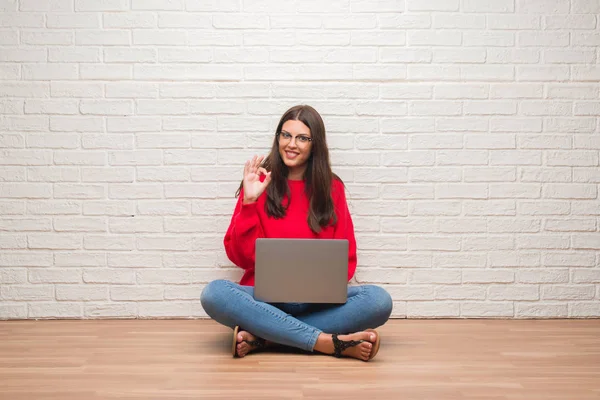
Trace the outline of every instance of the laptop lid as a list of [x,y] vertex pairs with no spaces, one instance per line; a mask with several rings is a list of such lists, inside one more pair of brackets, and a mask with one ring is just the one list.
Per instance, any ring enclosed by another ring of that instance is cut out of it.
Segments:
[[255,278],[254,297],[258,300],[271,303],[330,303],[341,304],[346,302],[348,282],[348,241],[344,239],[303,239],[259,238],[255,244]]

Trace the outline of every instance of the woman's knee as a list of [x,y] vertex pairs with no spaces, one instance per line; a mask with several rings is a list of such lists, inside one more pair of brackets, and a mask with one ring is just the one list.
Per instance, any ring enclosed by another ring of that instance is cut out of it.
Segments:
[[226,301],[225,289],[226,289],[229,282],[223,279],[219,279],[211,282],[204,288],[201,294],[200,298],[201,304],[204,310],[209,316],[213,317],[216,311],[222,308]]
[[393,301],[390,295],[386,290],[379,286],[373,285],[365,285],[364,289],[369,297],[373,308],[372,310],[373,315],[379,323],[381,325],[386,322],[389,318],[391,314],[393,306]]

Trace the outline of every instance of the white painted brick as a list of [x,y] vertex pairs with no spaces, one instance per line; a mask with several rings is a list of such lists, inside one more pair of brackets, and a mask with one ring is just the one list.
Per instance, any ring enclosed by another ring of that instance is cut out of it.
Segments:
[[518,32],[517,39],[518,45],[522,47],[565,47],[569,45],[570,37],[568,32],[524,32]]
[[154,83],[133,83],[120,82],[116,83],[106,83],[106,98],[131,98],[135,99],[146,98],[154,98],[158,97],[159,85]]
[[81,210],[82,208],[80,202],[72,201],[50,201],[52,200],[42,201],[32,200],[27,202],[27,213],[35,215],[56,215],[81,214]]
[[578,219],[575,218],[571,219],[547,219],[543,228],[548,231],[566,232],[571,231],[588,231],[592,232],[596,231],[596,221],[587,219]]
[[[24,202],[19,200],[12,201],[4,200],[0,200],[0,215],[19,215],[25,213]],[[0,174],[1,177],[1,171]]]
[[516,114],[517,110],[517,103],[513,101],[500,101],[468,101],[464,102],[464,115],[512,115]]
[[465,201],[465,214],[468,215],[503,216],[515,215],[516,214],[514,201],[506,200],[488,200],[482,201],[476,200],[478,201]]
[[482,84],[449,84],[436,84],[434,88],[434,97],[437,99],[487,99],[489,94],[489,89],[488,85]]
[[506,236],[488,235],[486,236],[479,236],[465,237],[462,242],[462,250],[469,251],[477,251],[500,250],[508,250],[514,248],[513,238]]
[[571,115],[572,103],[568,102],[548,101],[522,101],[519,105],[519,111],[521,115],[541,116],[545,115],[558,116],[566,116]]
[[132,134],[83,134],[81,141],[81,145],[83,149],[107,149],[120,150],[133,149],[134,137]]
[[11,320],[26,319],[28,314],[27,304],[21,304],[17,303],[13,304],[6,303],[0,305],[0,320]]
[[115,235],[106,236],[96,235],[87,235],[84,239],[84,249],[89,250],[109,250],[113,251],[120,250],[133,250],[135,247],[135,239],[133,236]]
[[447,216],[452,215],[459,215],[461,211],[461,203],[456,201],[416,201],[411,203],[410,210],[410,215],[421,216],[434,216],[443,215]]
[[30,165],[47,165],[51,164],[51,160],[52,154],[46,150],[32,150],[11,149],[7,150],[0,150],[0,165],[21,165],[25,166]]
[[[129,12],[125,13],[103,13],[103,24],[104,28],[153,28],[157,27],[157,18],[154,13],[144,12]],[[165,15],[159,15],[159,22],[160,18]]]
[[104,218],[92,217],[71,217],[58,217],[54,218],[54,229],[58,232],[64,231],[69,232],[77,231],[84,232],[105,232],[107,229],[107,225]]
[[39,249],[62,250],[72,250],[81,248],[82,240],[81,235],[71,234],[64,234],[37,233],[33,234],[28,234],[28,245],[30,249]]
[[77,301],[87,301],[108,300],[108,287],[98,285],[78,284],[73,284],[69,285],[56,285],[56,300]]
[[[569,66],[516,66],[516,75],[517,81],[565,81],[569,79],[570,75]],[[575,67],[573,71],[573,80],[577,80],[577,67]]]
[[0,16],[0,27],[40,28],[44,28],[44,14],[31,12],[32,13],[3,12]]
[[512,150],[495,150],[490,152],[491,156],[490,161],[491,165],[541,165],[542,161],[542,154],[540,151]]
[[593,253],[580,252],[544,252],[543,257],[543,265],[546,267],[591,267],[595,266],[595,258]]
[[533,284],[538,283],[542,284],[561,283],[569,283],[569,269],[521,269],[516,272],[516,283],[529,283]]
[[39,184],[17,183],[4,183],[0,185],[0,197],[7,199],[20,198],[50,198],[52,189],[50,185]]
[[52,303],[36,303],[28,305],[28,314],[29,318],[42,319],[46,318],[53,319],[66,319],[71,318],[76,319],[81,318],[82,314],[81,309],[81,305],[77,303]]
[[155,199],[163,197],[163,185],[161,184],[145,183],[147,184],[128,185],[130,184],[109,184],[109,198],[114,199]]
[[515,303],[515,317],[520,318],[537,318],[546,319],[544,318],[568,317],[568,308],[567,304],[550,304],[528,303]]
[[523,182],[571,182],[572,178],[571,177],[572,173],[570,168],[560,167],[543,167],[539,168],[533,167],[522,167],[520,170],[520,180]]
[[584,135],[574,135],[574,143],[573,147],[579,149],[600,149],[600,136],[596,135],[597,136],[591,136],[586,134]]
[[587,84],[569,83],[557,83],[553,84],[548,84],[547,89],[547,98],[570,99],[582,99],[580,100],[595,99],[599,97],[599,86]]
[[442,199],[464,198],[479,199],[488,197],[488,193],[487,185],[481,184],[471,184],[455,183],[443,184],[436,184],[436,194],[437,198]]
[[600,215],[599,201],[572,201],[572,213],[575,215]]
[[182,0],[132,0],[131,5],[132,10],[168,10],[166,11],[175,10],[180,10],[184,9],[186,1]]
[[519,135],[517,138],[519,148],[526,149],[570,149],[572,146],[572,137],[565,135],[560,136],[558,135]]
[[[2,65],[0,63],[0,78],[3,80],[12,80],[21,79],[21,71],[19,65],[16,64],[12,65],[6,65],[8,64]],[[29,79],[32,79],[31,74],[30,72],[29,75]]]
[[514,182],[516,179],[516,167],[464,167],[463,172],[464,182]]
[[485,29],[486,22],[484,16],[456,14],[438,14],[433,16],[433,27],[436,29]]
[[2,300],[31,301],[48,301],[53,300],[54,294],[54,287],[51,285],[2,285],[0,288],[0,297]]
[[108,48],[104,49],[104,62],[111,63],[138,63],[147,62],[151,63],[157,61],[157,51],[151,48],[133,47],[124,48],[120,47]]
[[83,280],[85,283],[106,284],[135,284],[135,272],[131,270],[112,269],[100,268],[91,268],[83,270]]
[[486,286],[467,285],[463,285],[459,287],[447,286],[439,286],[435,288],[435,300],[485,300],[486,294]]
[[214,150],[206,150],[168,150],[164,152],[164,158],[165,165],[192,165],[211,164],[215,164],[217,160],[217,152]]
[[432,233],[434,228],[433,219],[429,218],[412,218],[408,219],[406,218],[391,217],[387,218],[382,218],[381,221],[382,232],[397,233]]
[[432,151],[396,151],[392,152],[382,152],[382,164],[386,166],[433,166],[435,162],[435,153]]
[[[475,284],[494,283],[514,283],[514,272],[509,270],[491,269],[467,269],[462,272],[462,282],[465,283]],[[484,264],[479,266],[483,266]]]
[[490,64],[534,64],[540,62],[540,51],[535,49],[517,49],[495,48],[489,48],[487,51],[487,56],[486,61]]
[[412,115],[422,116],[439,115],[447,115],[445,116],[460,115],[462,112],[462,104],[457,102],[443,101],[430,101],[411,101],[409,107],[409,114]]
[[569,236],[553,235],[547,234],[549,235],[519,235],[517,242],[517,247],[520,249],[565,249],[569,247]]
[[149,269],[145,270],[138,270],[136,274],[137,283],[141,285],[149,285],[156,284],[154,285],[177,284],[186,284],[191,282],[192,280],[189,270],[181,269],[172,270],[170,269]]
[[110,299],[116,301],[138,301],[161,300],[164,298],[164,289],[160,286],[115,286],[110,288]]
[[594,283],[600,283],[600,269],[590,269],[583,268],[579,269],[572,269],[572,283],[587,283],[589,284]]
[[108,153],[109,161],[109,165],[114,166],[133,166],[156,165],[162,165],[162,152],[159,150],[136,150],[134,151],[113,151]]
[[588,233],[590,234],[582,233],[577,233],[572,235],[572,247],[575,249],[600,249],[600,235],[597,233]]
[[597,189],[595,185],[577,184],[558,184],[547,184],[543,189],[543,197],[553,199],[597,199]]
[[[110,232],[115,233],[139,233],[143,232],[148,233],[159,233],[163,232],[163,223],[161,218],[147,217],[138,217],[134,218],[110,218]],[[110,265],[110,258],[109,263]]]
[[532,300],[539,300],[540,296],[540,289],[538,285],[518,285],[491,285],[488,290],[488,298],[491,300],[511,300],[515,301]]
[[89,29],[100,28],[101,24],[101,15],[98,13],[87,13],[83,12],[69,13],[57,13],[53,12],[46,15],[48,28],[80,28]]
[[107,303],[105,304],[100,304],[84,305],[84,317],[96,319],[99,318],[108,318],[112,319],[117,318],[123,318],[127,319],[137,317],[137,304],[133,303]]
[[460,168],[443,168],[437,167],[429,168],[419,167],[417,168],[412,168],[409,172],[409,180],[412,182],[457,182],[461,181],[462,177],[462,172]]
[[0,45],[18,45],[19,39],[18,35],[18,31],[13,29],[0,29]]
[[421,302],[409,301],[407,304],[407,318],[441,318],[458,317],[460,314],[460,304],[456,302],[430,301]]
[[132,67],[127,65],[115,65],[93,64],[84,64],[80,66],[80,76],[82,79],[99,80],[124,80],[132,78]]
[[454,218],[450,219],[441,218],[436,221],[436,232],[445,233],[477,233],[486,232],[488,228],[488,224],[486,219],[472,218],[464,217],[459,220]]
[[36,269],[30,268],[28,274],[29,282],[38,284],[39,283],[80,283],[82,274],[81,270],[73,269],[56,269],[40,268],[42,269],[34,268]]
[[425,269],[423,270],[416,270],[410,271],[409,276],[409,282],[412,284],[453,284],[460,283],[461,279],[461,270],[452,270],[448,269],[440,270],[435,270]]
[[478,31],[468,31],[463,33],[462,45],[468,47],[510,47],[515,46],[515,34],[511,32]]
[[34,116],[29,115],[25,116],[6,116],[0,119],[0,128],[4,131],[13,131],[36,132],[41,132],[48,131],[49,121],[48,116]]
[[153,237],[145,236],[138,236],[136,241],[138,250],[151,250],[158,251],[162,250],[167,251],[188,251],[191,247],[191,238],[187,237],[175,237],[171,236],[169,237],[151,236]]
[[594,151],[576,150],[557,150],[547,152],[547,165],[552,166],[597,166],[599,161],[598,156],[598,152]]
[[542,285],[542,300],[590,300],[594,298],[595,292],[595,287],[592,285]]
[[424,134],[422,135],[410,135],[409,139],[410,141],[409,148],[412,149],[457,149],[462,147],[463,143],[463,134],[458,134],[432,135]]
[[67,82],[53,81],[51,84],[51,93],[53,97],[64,97],[87,98],[95,98],[103,96],[103,85],[99,83],[79,82]]
[[122,30],[79,30],[75,32],[75,45],[104,45],[108,46],[115,45],[131,45],[129,32]]
[[408,65],[408,76],[409,80],[418,81],[427,81],[431,80],[444,81],[455,81],[460,79],[461,72],[459,66],[449,65]]
[[483,165],[488,164],[488,153],[484,151],[469,150],[465,151],[459,150],[445,150],[437,152],[436,157],[438,165]]
[[600,183],[600,168],[573,168],[573,182],[592,183]]
[[442,132],[487,132],[489,129],[489,123],[487,120],[480,117],[476,118],[472,117],[442,118],[437,118],[436,130]]
[[26,269],[3,268],[0,272],[0,283],[5,284],[21,284],[27,282],[28,273]]
[[514,80],[514,67],[510,66],[484,65],[480,65],[476,66],[460,66],[460,73],[461,79],[465,80],[466,79],[476,81],[499,81]]
[[[261,35],[257,37],[252,35],[252,40],[246,41],[245,33],[243,38],[241,32],[202,31],[195,32],[191,30],[188,34],[188,44],[192,46],[242,46],[242,44],[253,45],[268,45],[269,38],[262,33],[254,35]],[[287,33],[287,37],[282,41],[285,43],[287,38],[288,45],[290,42],[291,35]]]
[[74,41],[73,33],[64,31],[55,32],[49,31],[21,31],[21,43],[25,44],[34,45],[72,45]]
[[565,202],[549,201],[522,201],[518,203],[518,213],[525,215],[565,215],[569,214],[570,210],[569,204]]
[[459,0],[450,0],[446,1],[434,0],[406,0],[406,7],[408,11],[458,11],[460,2]]
[[27,50],[15,47],[2,47],[2,53],[0,53],[0,62],[45,62],[47,59],[47,50],[43,48],[33,48],[29,47]]
[[50,116],[50,131],[71,132],[102,132],[104,128],[104,123],[103,118],[99,117],[68,116]]
[[[356,135],[356,148],[360,150],[371,150],[378,149],[382,150],[386,149],[391,150],[403,150],[407,149],[407,137],[398,135]],[[328,145],[332,148],[332,141],[328,139]],[[350,141],[350,150],[352,144]],[[341,138],[340,141],[345,142]]]
[[516,9],[517,13],[544,14],[568,14],[570,10],[569,9],[569,3],[561,0],[516,0]]
[[2,167],[0,170],[0,181],[5,182],[10,182],[25,181],[27,180],[26,173],[26,169],[23,167]]
[[595,52],[591,50],[546,50],[544,53],[544,59],[546,63],[554,63],[558,64],[567,63],[565,64],[592,63],[595,59]]
[[409,237],[408,245],[409,250],[418,251],[459,251],[461,247],[461,239],[456,237],[428,236],[424,236],[420,237]]
[[537,184],[506,183],[506,184],[499,183],[489,184],[489,197],[492,198],[531,198],[539,198],[541,193],[541,186]]
[[15,252],[3,251],[0,255],[0,266],[5,267],[48,267],[52,265],[52,253],[27,250],[27,252]]
[[2,217],[4,218],[0,218],[0,231],[16,231],[20,232],[29,231],[51,231],[51,220],[47,218],[26,218],[20,217],[10,218],[6,218]]
[[460,316],[467,318],[505,318],[514,316],[514,308],[513,303],[507,302],[464,302],[460,304]]
[[536,84],[523,84],[492,84],[490,88],[490,98],[543,98],[543,86]]
[[[190,170],[186,167],[138,167],[136,177],[139,182],[165,182],[190,181]],[[192,180],[205,180],[203,179],[194,179],[192,171]]]
[[392,295],[394,299],[405,301],[410,301],[412,302],[422,300],[434,300],[434,286],[416,285],[391,285],[384,288]]

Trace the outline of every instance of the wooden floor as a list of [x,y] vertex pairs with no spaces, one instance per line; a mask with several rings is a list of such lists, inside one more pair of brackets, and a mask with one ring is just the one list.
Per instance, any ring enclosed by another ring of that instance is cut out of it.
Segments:
[[379,355],[369,363],[290,351],[279,351],[250,355],[243,359],[234,359],[230,356],[231,330],[208,320],[97,320],[89,321],[0,321],[0,400],[73,399],[235,399],[423,399],[442,400],[446,399],[575,400],[600,399],[600,320],[393,320],[380,329],[382,343]]

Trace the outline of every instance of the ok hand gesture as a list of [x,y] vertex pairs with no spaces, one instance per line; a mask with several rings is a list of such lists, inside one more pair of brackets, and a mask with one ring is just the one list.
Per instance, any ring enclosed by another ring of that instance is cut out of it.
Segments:
[[[243,187],[244,196],[243,203],[246,204],[256,202],[258,198],[265,190],[271,181],[271,172],[267,172],[266,169],[260,166],[265,156],[255,156],[250,160],[246,161],[244,168]],[[265,174],[265,178],[263,182],[260,181],[260,176]]]

